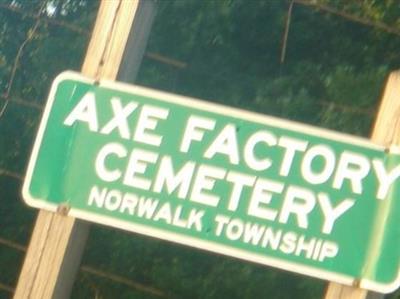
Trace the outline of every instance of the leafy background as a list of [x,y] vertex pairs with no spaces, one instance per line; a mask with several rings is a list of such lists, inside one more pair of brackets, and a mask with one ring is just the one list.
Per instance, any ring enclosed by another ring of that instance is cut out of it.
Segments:
[[[175,93],[204,99],[356,135],[368,136],[376,112],[381,91],[388,73],[400,67],[400,3],[394,0],[197,0],[159,0],[157,13],[136,83],[142,85]],[[93,0],[0,0],[0,271],[0,298],[10,298],[16,283],[35,218],[37,212],[23,204],[20,194],[21,184],[37,127],[52,79],[60,72],[67,69],[80,70],[99,3]],[[92,224],[80,271],[75,282],[72,298],[276,298],[322,298],[326,282],[198,250]],[[399,293],[392,293],[385,298],[400,298]],[[97,274],[90,270],[96,268]]]

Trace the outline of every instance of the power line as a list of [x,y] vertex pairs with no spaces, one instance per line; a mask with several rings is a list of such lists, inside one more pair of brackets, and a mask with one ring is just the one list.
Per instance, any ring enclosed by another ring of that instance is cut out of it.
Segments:
[[5,176],[10,177],[15,179],[20,180],[22,181],[24,178],[24,176],[18,173],[8,170],[9,169],[0,168],[0,176]]
[[24,100],[20,98],[17,98],[13,96],[9,96],[8,98],[3,95],[0,95],[0,99],[5,101],[9,100],[8,101],[21,105],[33,108],[40,110],[43,110],[43,105],[38,103],[33,102]]
[[25,252],[27,249],[27,247],[17,243],[11,240],[10,240],[3,238],[0,237],[0,244],[16,250],[21,252]]
[[4,284],[0,282],[0,290],[6,291],[6,292],[10,293],[14,293],[15,289],[12,287],[6,284]]
[[112,280],[119,283],[123,284],[137,290],[157,296],[162,298],[166,298],[167,296],[165,293],[155,288],[146,286],[140,283],[131,280],[121,276],[100,270],[87,266],[81,266],[80,270],[87,273]]

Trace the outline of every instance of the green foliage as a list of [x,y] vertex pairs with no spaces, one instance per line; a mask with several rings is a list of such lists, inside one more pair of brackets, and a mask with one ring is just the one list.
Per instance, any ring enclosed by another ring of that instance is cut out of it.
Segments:
[[[228,105],[359,135],[368,136],[381,90],[388,72],[400,66],[400,37],[385,30],[314,9],[315,7],[295,4],[287,42],[287,51],[284,62],[280,62],[283,34],[289,1],[235,0],[205,1],[195,0],[158,1],[159,8],[146,51],[184,62],[184,66],[177,67],[146,56],[141,67],[137,83],[143,85],[193,97],[211,100]],[[126,277],[143,285],[159,289],[170,298],[202,298],[206,299],[243,298],[309,299],[322,297],[324,282],[170,243],[98,226],[93,226],[82,263]],[[50,83],[56,74],[66,69],[79,70],[85,53],[89,35],[51,22],[41,22],[32,39],[23,49],[11,90],[11,100],[20,99],[35,104],[44,104]],[[41,110],[11,101],[0,119],[0,168],[23,174],[41,114]],[[27,244],[35,213],[22,204],[19,193],[20,183],[13,178],[0,176],[0,236]],[[0,95],[7,90],[17,53],[36,21],[29,17],[0,7]],[[318,0],[313,3],[328,5],[338,10],[400,30],[400,9],[396,1],[372,1]],[[160,298],[154,295],[84,272],[79,272],[74,288],[72,298]],[[90,33],[99,2],[88,0],[46,0],[47,18],[77,26]],[[22,257],[0,245],[0,282],[15,284]],[[15,7],[31,14],[37,13],[42,1],[2,0],[0,4],[15,3]],[[389,298],[400,298],[398,293]]]

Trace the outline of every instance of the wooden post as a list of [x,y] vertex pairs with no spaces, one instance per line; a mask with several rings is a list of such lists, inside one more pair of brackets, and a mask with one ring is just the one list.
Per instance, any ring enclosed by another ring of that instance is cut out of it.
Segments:
[[367,291],[363,289],[358,288],[331,282],[328,286],[325,296],[325,299],[362,299],[366,298]]
[[145,1],[141,1],[138,7],[128,39],[125,52],[117,76],[118,81],[130,83],[134,83],[136,79],[145,51],[145,50],[157,9],[156,0],[147,0]]
[[[371,140],[376,143],[384,146],[388,148],[393,145],[400,146],[400,71],[396,71],[391,73],[387,81],[385,89],[382,97],[380,106],[371,136]],[[367,297],[367,291],[359,288],[347,286],[335,283],[329,283],[326,293],[325,299],[359,299],[370,298],[379,299],[379,297],[383,298],[383,295],[375,293],[370,293]]]
[[[38,215],[30,243],[20,275],[14,297],[18,299],[55,298],[60,299],[69,297],[80,262],[88,232],[88,224],[67,216],[68,211],[60,210],[58,214],[41,210]],[[139,0],[103,0],[99,9],[95,25],[82,68],[82,74],[98,79],[115,79],[117,75],[131,26],[139,4]]]

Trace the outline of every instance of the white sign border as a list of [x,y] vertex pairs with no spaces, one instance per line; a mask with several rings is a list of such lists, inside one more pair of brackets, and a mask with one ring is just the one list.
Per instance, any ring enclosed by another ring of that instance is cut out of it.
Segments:
[[[245,251],[216,243],[174,233],[105,216],[72,208],[67,215],[77,218],[161,239],[205,250],[277,268],[343,284],[352,285],[357,281],[360,287],[381,293],[389,293],[394,291],[400,286],[400,268],[396,279],[392,283],[382,284],[366,279],[360,279],[300,264]],[[102,87],[135,94],[141,96],[159,99],[163,101],[209,112],[216,113],[249,121],[324,138],[336,141],[381,151],[386,150],[383,146],[375,144],[368,139],[319,128],[309,125],[230,107],[201,100],[150,89],[144,87],[106,80],[102,80],[96,83]],[[32,177],[48,120],[55,99],[55,95],[58,85],[65,80],[76,80],[83,83],[94,84],[95,80],[84,76],[79,73],[71,71],[66,71],[58,75],[52,84],[31,154],[22,190],[22,197],[27,204],[33,207],[56,212],[58,207],[56,204],[52,204],[43,199],[35,198],[29,192]],[[400,150],[396,147],[389,150],[394,154],[399,154]]]

